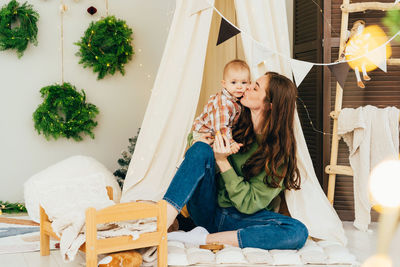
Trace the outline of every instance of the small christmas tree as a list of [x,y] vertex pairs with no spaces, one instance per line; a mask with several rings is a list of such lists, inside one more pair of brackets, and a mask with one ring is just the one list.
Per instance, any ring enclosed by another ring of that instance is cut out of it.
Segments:
[[129,144],[127,152],[126,150],[125,150],[121,152],[122,158],[118,159],[118,163],[121,167],[118,169],[112,174],[117,177],[117,181],[122,189],[123,185],[132,156],[135,149],[136,144],[137,140],[140,130],[140,127],[137,132],[137,136],[129,138]]

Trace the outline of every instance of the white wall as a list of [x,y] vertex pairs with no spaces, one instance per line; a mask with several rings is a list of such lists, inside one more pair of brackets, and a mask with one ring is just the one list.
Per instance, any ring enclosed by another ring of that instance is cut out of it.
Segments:
[[[176,0],[109,0],[109,12],[119,18],[124,19],[133,30],[133,45],[136,53],[130,63],[126,65],[125,77],[118,73],[98,81],[91,69],[85,69],[78,64],[79,58],[73,54],[79,49],[74,43],[80,39],[90,22],[105,15],[105,0],[77,1],[65,1],[69,8],[64,17],[64,35],[65,81],[72,83],[79,89],[84,89],[87,95],[87,100],[99,108],[100,113],[97,117],[98,125],[94,130],[95,138],[85,137],[84,141],[78,142],[65,139],[46,141],[43,135],[39,135],[35,132],[32,117],[33,112],[42,101],[39,91],[42,87],[61,81],[60,52],[60,24],[59,5],[60,1],[28,0],[40,14],[38,40],[38,47],[30,45],[20,60],[13,51],[0,51],[0,80],[1,84],[0,111],[0,138],[1,142],[0,153],[0,200],[23,201],[23,184],[29,177],[52,164],[73,155],[80,154],[92,156],[105,165],[112,172],[118,167],[117,161],[121,151],[127,147],[129,137],[134,136],[141,124],[164,47]],[[91,16],[85,11],[91,4],[98,9],[97,15]],[[0,7],[9,2],[8,0],[0,0]]]
[[[115,74],[97,82],[95,73],[78,64],[79,58],[74,55],[79,48],[72,44],[79,40],[91,21],[99,18],[105,14],[104,0],[78,1],[65,1],[69,8],[64,17],[64,37],[65,81],[72,83],[79,89],[84,89],[87,95],[87,100],[99,107],[100,113],[97,117],[98,125],[94,130],[96,136],[94,140],[89,137],[80,142],[64,139],[47,141],[43,136],[36,133],[33,126],[32,113],[42,101],[39,92],[40,88],[60,81],[61,75],[60,54],[59,1],[28,0],[40,14],[38,39],[39,45],[35,47],[30,45],[21,59],[17,59],[16,54],[10,51],[0,51],[0,80],[1,84],[0,111],[0,174],[0,200],[23,201],[23,184],[30,176],[59,161],[73,155],[80,154],[92,156],[105,165],[112,172],[118,167],[117,161],[121,151],[127,147],[129,137],[134,136],[141,124],[167,36],[176,0],[109,0],[109,12],[126,21],[134,33],[133,45],[136,53],[130,63],[126,65],[126,75]],[[293,35],[292,24],[293,0],[286,0],[290,36],[291,40]],[[97,15],[91,16],[85,11],[91,4],[98,9]],[[1,7],[9,0],[0,0]]]

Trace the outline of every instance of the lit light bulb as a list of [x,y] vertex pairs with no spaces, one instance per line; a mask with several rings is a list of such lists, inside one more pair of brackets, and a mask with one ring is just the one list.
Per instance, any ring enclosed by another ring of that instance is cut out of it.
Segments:
[[363,263],[362,267],[392,267],[392,262],[390,258],[385,254],[377,254],[370,257]]
[[400,160],[388,160],[390,161],[385,161],[377,165],[372,171],[370,175],[369,189],[374,200],[383,206],[388,207],[396,207],[400,206],[400,194],[398,193],[398,189],[400,185]]

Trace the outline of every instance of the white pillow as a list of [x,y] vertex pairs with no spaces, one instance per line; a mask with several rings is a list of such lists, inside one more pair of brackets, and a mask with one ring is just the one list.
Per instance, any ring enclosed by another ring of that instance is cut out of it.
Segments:
[[119,202],[121,191],[119,186],[114,176],[101,163],[90,157],[77,155],[66,159],[55,164],[32,176],[24,185],[24,195],[26,208],[31,219],[37,222],[40,222],[39,205],[42,205],[51,219],[58,217],[75,210],[75,206],[83,207],[101,199],[104,203],[100,204],[100,207],[109,205],[105,186],[111,186],[113,189],[113,197],[115,202]]

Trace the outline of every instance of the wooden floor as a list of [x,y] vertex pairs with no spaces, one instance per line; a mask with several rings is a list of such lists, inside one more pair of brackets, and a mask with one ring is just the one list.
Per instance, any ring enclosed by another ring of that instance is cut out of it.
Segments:
[[[4,254],[0,255],[0,267],[62,267],[66,266],[71,267],[81,267],[85,265],[85,257],[83,253],[79,252],[74,262],[68,263],[64,263],[61,258],[60,254],[58,250],[52,250],[50,256],[41,257],[39,252],[35,252],[12,254]],[[363,262],[368,257],[374,253],[376,245],[376,234],[377,224],[373,223],[370,228],[374,231],[371,233],[360,232],[353,227],[351,222],[344,222],[344,226],[346,234],[349,240],[348,247],[351,252],[357,257],[358,261]],[[400,267],[400,243],[400,227],[394,237],[391,246],[390,255],[393,261],[393,267]],[[305,265],[308,267],[313,267],[310,265]],[[339,267],[339,265],[334,266]]]

